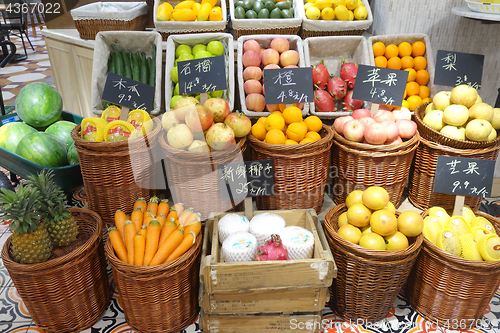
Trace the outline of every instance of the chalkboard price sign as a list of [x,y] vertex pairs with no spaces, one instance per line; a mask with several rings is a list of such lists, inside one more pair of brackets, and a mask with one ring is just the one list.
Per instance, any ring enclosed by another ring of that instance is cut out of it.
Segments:
[[404,94],[409,73],[408,71],[383,68],[359,64],[352,96],[355,99],[377,103],[398,106],[402,105]]
[[153,106],[155,88],[152,86],[109,72],[108,73],[101,99],[105,101],[133,109],[141,109],[147,111],[151,111]]
[[264,69],[264,76],[265,98],[265,104],[281,104],[304,103],[313,102],[312,67],[306,67],[304,68],[293,68],[271,69]]
[[274,166],[272,158],[266,160],[248,161],[237,163],[224,164],[219,167],[219,173],[222,196],[222,200],[239,199],[249,197],[266,196],[272,194],[274,182]]
[[180,95],[187,94],[204,93],[214,91],[227,89],[226,69],[224,57],[223,55],[219,56],[183,61],[179,61],[177,65],[178,70],[179,90]]
[[491,190],[495,165],[495,161],[491,160],[446,156],[438,156],[438,160],[436,169],[434,187],[434,192],[465,196],[487,197],[491,194]]
[[454,87],[462,84],[466,84],[477,89],[481,88],[482,73],[483,71],[484,55],[456,52],[452,51],[438,50],[437,55],[437,59],[434,78],[434,84]]

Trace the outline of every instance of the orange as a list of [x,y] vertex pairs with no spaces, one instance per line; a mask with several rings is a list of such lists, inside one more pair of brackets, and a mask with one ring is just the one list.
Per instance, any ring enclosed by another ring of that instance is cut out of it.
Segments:
[[338,230],[337,232],[340,237],[352,243],[357,244],[358,244],[360,239],[362,235],[360,229],[350,224],[345,224],[347,225],[342,225]]
[[257,122],[258,123],[262,123],[265,127],[265,123],[267,119],[267,117],[260,117]]
[[402,68],[403,69],[409,68],[413,68],[414,64],[414,60],[413,57],[409,56],[405,56],[401,58]]
[[398,231],[395,232],[395,233],[389,236],[384,237],[386,244],[386,249],[389,250],[403,250],[407,248],[408,248],[409,244],[407,237],[402,233]]
[[374,60],[376,68],[377,67],[386,68],[387,66],[387,58],[384,57],[386,56],[377,56]]
[[385,52],[386,48],[384,43],[380,42],[377,42],[372,45],[373,51],[374,57],[383,56]]
[[285,135],[286,135],[286,131],[288,127],[288,126],[285,122],[285,125],[283,129],[282,130]]
[[285,141],[285,145],[296,145],[299,143],[295,141],[290,139],[288,139]]
[[407,100],[403,100],[402,105],[400,106],[407,108],[409,108],[409,104]]
[[424,224],[422,216],[418,212],[408,210],[403,212],[399,215],[397,219],[398,223],[398,230],[406,236],[409,237],[416,237],[422,232]]
[[398,47],[394,44],[389,44],[388,46],[387,44],[385,51],[384,56],[388,59],[395,57],[399,55],[399,51]]
[[273,114],[277,114],[282,115],[282,112],[280,111],[274,111],[270,113]]
[[387,67],[388,68],[399,70],[401,70],[402,66],[402,63],[400,58],[396,56],[394,57],[393,57],[388,60]]
[[283,112],[283,117],[285,120],[285,124],[290,124],[296,122],[300,122],[303,120],[302,115],[302,111],[298,108],[294,106],[290,106],[290,107],[285,108]]
[[264,140],[266,136],[267,132],[265,127],[266,126],[261,123],[257,122],[251,128],[251,132],[253,136],[260,140]]
[[288,139],[295,140],[293,141],[299,142],[304,138],[307,132],[306,128],[305,127],[300,124],[302,123],[294,122],[296,123],[291,123],[288,127],[286,131],[286,135]]
[[420,91],[420,87],[418,83],[414,82],[408,82],[406,85],[406,89],[408,97],[409,96],[418,95]]
[[347,212],[346,211],[342,213],[341,213],[338,218],[338,223],[339,227],[343,227],[341,226],[346,225],[348,224],[347,216]]
[[285,144],[286,140],[285,134],[280,130],[276,129],[271,129],[273,130],[268,131],[266,135],[265,140],[266,143],[275,144],[281,144],[281,145]]
[[397,231],[398,223],[397,217],[393,213],[385,209],[381,209],[373,212],[370,218],[370,224],[372,231],[382,236],[389,236],[393,234],[393,233]]
[[422,99],[421,97],[417,95],[412,95],[414,96],[409,96],[407,99],[409,106],[408,104],[408,108],[410,111],[414,111],[421,103],[422,105]]
[[266,130],[269,131],[273,129],[277,129],[281,131],[284,129],[285,125],[285,121],[281,114],[272,114],[267,117],[265,124]]
[[412,44],[412,55],[413,57],[422,56],[425,54],[426,47],[424,42],[420,41],[417,41]]
[[350,224],[351,224],[357,227],[362,227],[366,226],[370,224],[371,210],[362,203],[356,203],[352,205],[347,209],[347,218]]
[[410,43],[406,42],[402,42],[398,45],[399,53],[399,57],[401,57],[410,56],[412,52],[412,47]]
[[428,97],[427,98],[423,98],[422,101],[422,103],[428,103],[432,102],[432,98]]
[[407,82],[415,81],[416,77],[416,71],[412,68],[405,68],[404,70],[409,72],[408,78]]
[[405,86],[405,89],[403,99],[406,99],[407,95],[407,91]]
[[418,56],[414,58],[414,66],[413,68],[417,71],[422,70],[420,69],[425,69],[427,65],[427,60],[422,56]]
[[305,138],[309,138],[315,141],[317,141],[321,139],[321,136],[316,132],[311,131],[306,133]]
[[362,203],[362,197],[363,191],[361,190],[352,190],[348,195],[345,200],[346,207],[349,208],[355,203]]
[[423,100],[429,97],[430,95],[430,91],[428,87],[424,85],[421,85],[419,88],[419,94],[418,94],[422,99],[423,104],[424,102]]
[[298,143],[301,144],[313,142],[315,141],[309,138],[305,138],[303,139]]
[[425,69],[421,69],[416,72],[416,78],[415,80],[419,85],[424,86],[429,82],[429,74]]
[[386,244],[384,238],[378,234],[373,232],[363,234],[359,240],[359,244],[358,245],[362,246],[362,247],[374,250],[386,250]]
[[377,210],[382,209],[388,205],[389,199],[389,195],[387,191],[383,187],[377,186],[369,186],[363,191],[362,200],[364,205],[373,210]]
[[307,126],[308,131],[319,132],[322,128],[323,124],[320,118],[316,116],[308,116],[305,120],[304,118],[304,122]]

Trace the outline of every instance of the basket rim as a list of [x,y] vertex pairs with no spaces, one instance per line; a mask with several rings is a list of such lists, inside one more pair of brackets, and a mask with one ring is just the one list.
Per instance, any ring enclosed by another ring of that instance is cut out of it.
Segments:
[[[347,209],[345,202],[332,208],[326,215],[324,225],[328,232],[332,240],[336,242],[339,246],[343,247],[352,254],[363,258],[379,262],[396,261],[405,259],[411,255],[416,251],[419,251],[423,242],[424,237],[422,233],[415,237],[413,242],[409,246],[408,248],[401,250],[377,250],[367,249],[346,240],[339,236],[337,232],[333,228],[331,218],[334,214]],[[395,214],[399,214],[398,210]]]
[[69,209],[72,215],[79,214],[84,214],[94,217],[91,219],[86,220],[86,222],[90,222],[97,221],[97,231],[92,234],[84,243],[70,252],[57,258],[51,259],[41,263],[29,264],[24,264],[18,263],[11,258],[10,252],[10,248],[12,235],[8,238],[3,247],[1,255],[3,261],[13,268],[18,272],[31,273],[31,274],[36,273],[43,274],[43,271],[57,267],[69,262],[78,257],[94,244],[101,237],[102,233],[103,225],[101,217],[95,212],[89,209],[72,207]]
[[481,150],[483,154],[484,153],[500,149],[500,142],[495,145],[485,147],[471,148],[458,148],[452,147],[445,145],[440,144],[425,138],[421,137],[420,140],[421,143],[433,149],[438,150],[442,150],[460,155],[466,157],[471,156],[475,156],[479,153],[481,153],[477,151]]

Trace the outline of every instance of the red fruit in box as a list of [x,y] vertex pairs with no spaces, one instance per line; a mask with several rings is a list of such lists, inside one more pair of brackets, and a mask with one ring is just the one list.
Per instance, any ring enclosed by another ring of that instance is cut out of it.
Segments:
[[315,110],[318,112],[331,112],[336,111],[335,103],[333,99],[327,91],[318,88],[314,92],[314,96]]
[[340,73],[340,77],[347,83],[348,87],[352,89],[354,87],[358,68],[357,64],[349,62],[349,63],[344,60],[346,59],[343,59],[341,66]]
[[352,96],[353,90],[349,90],[344,98],[343,103],[342,101],[343,111],[347,112],[362,108],[363,104],[362,100],[353,99]]
[[321,89],[325,89],[328,82],[329,77],[329,73],[327,68],[324,65],[323,60],[321,60],[319,64],[314,66],[312,71],[312,75],[313,85],[316,86]]
[[347,92],[347,85],[343,79],[339,77],[332,76],[330,80],[328,82],[327,89],[328,93],[332,96],[334,100],[339,100],[345,97],[345,96]]

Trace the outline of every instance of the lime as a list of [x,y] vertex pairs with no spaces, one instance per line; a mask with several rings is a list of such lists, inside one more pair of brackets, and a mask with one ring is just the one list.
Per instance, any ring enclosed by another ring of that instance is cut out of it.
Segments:
[[340,20],[345,21],[349,20],[349,10],[345,7],[347,6],[339,5],[336,7],[335,8],[335,16],[337,20]]
[[181,54],[192,54],[192,52],[190,46],[184,44],[180,44],[176,49],[175,54],[176,58],[179,58]]
[[206,50],[215,56],[219,56],[224,54],[224,45],[219,41],[212,41],[208,43],[207,48]]
[[172,96],[170,103],[170,107],[173,108],[178,99],[182,97],[181,95],[176,95]]
[[205,51],[207,50],[207,46],[203,44],[195,44],[197,45],[193,46],[192,50],[192,54],[195,55],[199,51]]
[[170,73],[171,78],[174,83],[177,83],[178,81],[178,71],[177,67],[173,67]]
[[320,16],[322,20],[334,20],[335,18],[335,13],[334,9],[330,7],[326,7],[321,11],[321,15]]
[[305,13],[307,18],[313,20],[318,20],[320,17],[321,12],[320,11],[317,7],[311,6],[313,7],[309,7],[306,11],[306,13]]
[[363,6],[358,6],[354,11],[354,16],[356,20],[366,20],[367,18],[367,9]]

